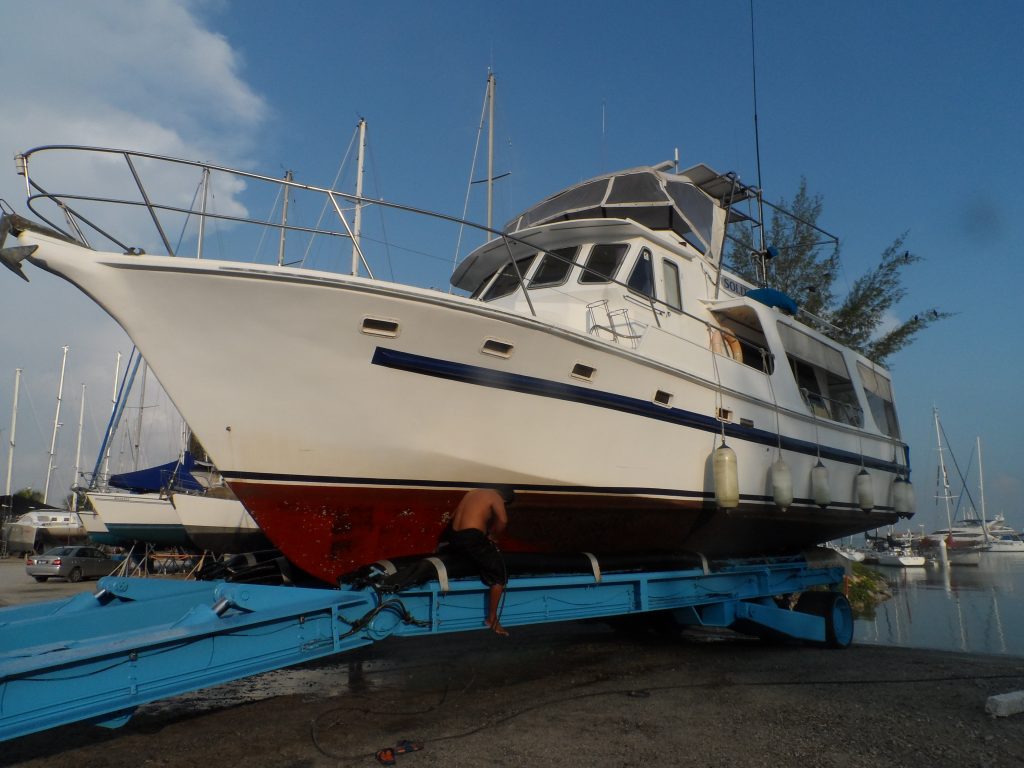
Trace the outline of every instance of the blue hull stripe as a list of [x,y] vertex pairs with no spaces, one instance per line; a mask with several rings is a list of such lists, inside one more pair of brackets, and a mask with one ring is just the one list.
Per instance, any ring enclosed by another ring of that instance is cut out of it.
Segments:
[[[471,384],[556,399],[613,410],[717,434],[722,432],[722,423],[713,417],[677,408],[668,408],[648,401],[559,382],[459,363],[378,347],[371,359],[374,365]],[[821,458],[864,467],[894,473],[901,472],[903,468],[895,462],[882,460],[822,445],[820,449]],[[748,442],[774,447],[780,442],[776,432],[726,423],[724,427],[725,436]],[[808,455],[818,455],[819,447],[813,442],[782,436],[781,447],[785,450]]]
[[[282,484],[299,483],[317,486],[378,486],[386,488],[459,489],[469,490],[478,487],[490,487],[488,483],[454,481],[382,478],[348,477],[324,475],[300,475],[260,472],[234,471],[227,470],[220,473],[228,480]],[[705,504],[713,502],[715,492],[647,487],[609,486],[585,486],[526,484],[517,483],[515,487],[518,492],[533,491],[572,495],[619,496],[660,496],[695,501]],[[774,506],[773,498],[765,495],[741,494],[740,500],[751,505],[758,504]],[[841,509],[860,510],[857,504],[851,502],[831,501],[829,509]],[[792,507],[819,507],[812,498],[795,498]],[[892,506],[876,505],[874,512],[893,512]]]

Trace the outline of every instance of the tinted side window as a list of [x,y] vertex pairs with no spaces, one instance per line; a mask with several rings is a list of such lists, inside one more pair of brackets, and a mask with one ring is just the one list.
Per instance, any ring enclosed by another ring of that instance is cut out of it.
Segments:
[[[513,293],[519,286],[519,279],[515,267],[509,262],[502,269],[497,278],[483,296],[483,301],[490,301]],[[519,274],[524,275],[527,271],[535,258],[536,254],[516,260]]]
[[593,247],[585,264],[586,269],[582,273],[579,279],[580,283],[602,283],[609,282],[616,274],[629,247],[627,244],[598,244]]
[[665,288],[665,301],[668,306],[678,310],[682,310],[680,277],[679,274],[679,268],[675,263],[668,260],[663,260],[663,276]]
[[648,249],[644,248],[640,253],[627,281],[627,285],[631,290],[648,297],[654,297],[654,272],[652,255]]
[[565,281],[573,265],[579,247],[566,247],[568,248],[555,249],[551,252],[543,255],[534,275],[529,284],[529,288],[535,288],[558,285]]

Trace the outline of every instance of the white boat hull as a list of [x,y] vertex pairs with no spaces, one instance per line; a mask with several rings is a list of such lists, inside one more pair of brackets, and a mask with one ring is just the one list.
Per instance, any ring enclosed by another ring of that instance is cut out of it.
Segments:
[[82,541],[87,535],[78,514],[67,510],[56,510],[52,512],[30,512],[5,525],[3,534],[7,544],[7,551],[12,554],[19,553],[40,552],[52,546]]
[[219,553],[240,553],[269,548],[270,544],[256,523],[237,499],[219,498],[213,496],[184,494],[179,493],[172,496],[172,502],[191,542],[201,550]]
[[[293,562],[328,582],[376,558],[431,551],[459,499],[471,486],[509,484],[519,495],[506,537],[508,549],[615,551],[698,550],[711,557],[784,553],[895,522],[891,483],[902,471],[892,439],[800,414],[795,404],[774,407],[772,384],[762,372],[694,346],[707,331],[702,324],[691,339],[647,328],[643,354],[563,326],[455,296],[347,276],[210,261],[98,253],[26,230],[21,242],[41,246],[30,260],[81,287],[125,328],[238,497],[270,538]],[[740,503],[734,511],[717,510],[710,458],[723,434],[738,456]],[[778,456],[780,426],[783,458],[792,472],[795,500],[784,512],[772,501],[769,468]],[[823,509],[812,500],[810,476],[819,454],[829,473],[832,503]],[[855,497],[856,477],[864,466],[868,468],[875,506],[864,512]],[[365,331],[365,318],[390,319],[398,330],[389,336]],[[504,358],[482,351],[488,338],[512,347]],[[581,363],[594,371],[588,381],[573,376],[574,366]],[[216,328],[218,344],[195,343]],[[669,406],[653,401],[658,391],[672,394]]]
[[106,530],[111,542],[131,542],[135,541],[162,546],[190,546],[184,526],[169,499],[158,494],[138,494],[111,492],[89,492],[88,498]]
[[920,555],[892,552],[879,552],[875,560],[876,564],[881,566],[896,567],[924,567],[926,564],[926,558]]

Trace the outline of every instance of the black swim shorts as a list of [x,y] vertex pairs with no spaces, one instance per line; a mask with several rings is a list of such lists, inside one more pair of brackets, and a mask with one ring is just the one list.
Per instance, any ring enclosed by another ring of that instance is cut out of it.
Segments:
[[465,556],[476,564],[479,569],[481,580],[488,586],[507,583],[507,574],[500,552],[494,542],[483,532],[477,529],[464,529],[457,532],[449,528],[442,534],[441,541],[442,547],[440,551]]

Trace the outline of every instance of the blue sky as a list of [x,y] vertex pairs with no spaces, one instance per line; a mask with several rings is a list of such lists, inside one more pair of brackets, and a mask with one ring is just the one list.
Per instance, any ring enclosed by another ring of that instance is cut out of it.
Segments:
[[[462,210],[488,67],[498,76],[496,171],[511,173],[496,186],[495,205],[499,223],[554,191],[600,173],[668,159],[678,147],[683,167],[700,161],[756,184],[748,1],[611,3],[497,2],[373,3],[111,0],[46,0],[6,5],[7,35],[0,59],[16,92],[8,92],[0,135],[0,156],[50,142],[120,146],[238,166],[276,176],[289,169],[309,184],[330,184],[361,115],[369,121],[369,193],[457,216]],[[1020,137],[1024,99],[1024,6],[1014,2],[755,2],[758,97],[763,186],[770,201],[792,196],[802,176],[826,204],[819,223],[842,239],[843,267],[836,287],[843,291],[899,234],[924,261],[905,272],[909,296],[896,310],[901,319],[932,305],[956,313],[891,360],[904,435],[912,447],[919,513],[912,526],[936,527],[934,405],[963,467],[978,435],[983,440],[987,508],[1024,527],[1024,410],[1019,397],[1023,356],[1010,310],[1019,300],[1024,213],[1009,186],[1024,175]],[[13,485],[41,487],[45,474],[62,345],[70,345],[56,478],[70,484],[80,383],[88,384],[84,455],[92,462],[109,402],[115,352],[131,349],[121,333],[83,295],[38,272],[29,287],[6,272],[0,279],[0,427],[6,447],[15,367],[25,368]],[[438,287],[447,282],[444,260],[428,261],[399,277]],[[24,193],[11,165],[0,169],[0,196],[24,213]],[[174,448],[169,436],[150,449],[154,463]],[[482,194],[475,193],[469,219],[483,220]]]

